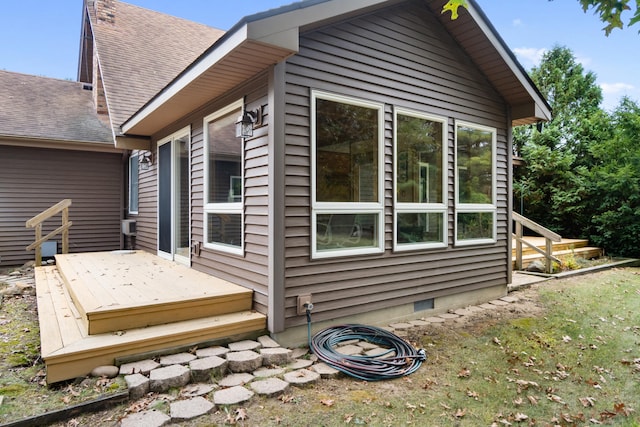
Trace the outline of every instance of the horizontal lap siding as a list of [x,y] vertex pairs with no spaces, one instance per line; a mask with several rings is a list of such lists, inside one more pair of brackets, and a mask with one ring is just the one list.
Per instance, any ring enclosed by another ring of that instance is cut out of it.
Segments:
[[[315,319],[320,320],[355,314],[452,294],[505,284],[507,273],[507,243],[508,157],[506,105],[421,2],[408,2],[373,14],[302,35],[299,54],[287,60],[286,75],[286,233],[286,284],[285,295],[286,326],[304,324],[305,318],[296,315],[296,296],[307,293],[313,294]],[[385,251],[383,255],[311,260],[310,115],[310,89],[315,89],[385,103]],[[393,106],[408,108],[448,118],[448,227],[449,245],[447,249],[393,253]],[[494,245],[454,247],[454,125],[456,119],[498,128],[497,170],[498,220],[498,242]]]
[[[244,209],[244,232],[245,252],[243,257],[201,247],[200,256],[191,256],[192,268],[254,290],[254,309],[266,315],[268,299],[268,126],[255,128],[253,137],[246,140],[245,144]],[[157,141],[186,126],[190,126],[191,132],[190,158],[191,162],[191,242],[204,243],[204,160],[205,156],[203,119],[207,116],[245,96],[246,107],[250,110],[267,104],[267,78],[265,73],[253,79],[249,84],[203,107],[153,136],[154,151]],[[139,231],[138,242],[139,247],[155,253],[157,249],[157,172],[154,167],[145,176],[140,178],[140,213],[137,218],[142,227],[142,237]],[[265,123],[269,122],[266,115]]]
[[[25,222],[29,219],[64,199],[72,199],[72,204],[69,209],[69,218],[73,223],[69,235],[69,252],[84,252],[120,249],[120,224],[122,201],[121,197],[123,168],[121,154],[33,148],[22,148],[14,146],[0,146],[0,265],[18,265],[34,258],[35,251],[26,251],[25,247],[34,242],[35,230],[25,228]],[[61,213],[44,222],[43,235],[47,234],[61,225]],[[61,234],[51,239],[61,242]]]

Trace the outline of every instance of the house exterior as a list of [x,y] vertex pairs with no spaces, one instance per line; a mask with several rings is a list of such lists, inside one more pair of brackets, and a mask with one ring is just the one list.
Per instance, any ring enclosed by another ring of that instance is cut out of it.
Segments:
[[[91,87],[83,83],[20,74],[0,70],[0,159],[0,267],[20,265],[34,258],[34,251],[25,250],[35,239],[34,229],[25,228],[26,221],[64,199],[73,199],[68,218],[74,223],[70,233],[70,252],[80,252],[119,249],[123,243],[119,232],[123,206],[122,190],[127,153],[114,147],[112,134],[108,126],[100,120],[93,107]],[[43,224],[43,236],[62,225],[59,215]]]
[[[78,80],[92,84],[95,106],[106,114],[115,147],[129,154],[124,217],[136,221],[136,237],[124,243],[254,290],[254,310],[267,315],[269,332],[284,344],[303,343],[306,338],[306,316],[300,305],[311,300],[313,320],[318,326],[340,322],[386,323],[420,317],[504,296],[511,274],[511,126],[550,119],[550,108],[474,1],[454,21],[441,13],[444,0],[306,0],[244,18],[226,33],[112,0],[86,0]],[[248,120],[249,135],[235,136],[239,116]]]

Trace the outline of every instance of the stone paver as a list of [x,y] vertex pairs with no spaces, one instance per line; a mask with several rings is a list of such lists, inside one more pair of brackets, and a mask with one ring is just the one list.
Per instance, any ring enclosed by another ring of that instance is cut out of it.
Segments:
[[410,329],[414,326],[412,324],[403,322],[399,322],[401,323],[395,323],[388,325],[391,327],[395,330],[405,330]]
[[294,359],[297,359],[307,355],[309,353],[309,349],[307,348],[294,348],[292,351],[291,357]]
[[498,305],[494,305],[489,303],[482,303],[484,304],[480,304],[479,307],[486,310],[494,310],[498,308]]
[[284,376],[284,380],[293,385],[302,386],[308,385],[316,382],[321,378],[320,374],[314,371],[303,369],[299,370],[287,373]]
[[173,365],[156,369],[150,372],[150,383],[149,385],[150,391],[157,392],[165,392],[173,387],[181,387],[187,385],[190,381],[191,377],[190,370],[183,365]]
[[368,351],[364,354],[367,356],[372,357],[384,358],[395,357],[395,351],[393,351],[389,352],[389,349],[381,348],[377,348]]
[[437,317],[433,316],[434,317],[429,317],[424,320],[430,323],[443,323],[447,320],[441,317]]
[[251,382],[255,378],[252,374],[246,373],[241,373],[237,374],[234,374],[227,376],[219,381],[218,384],[223,387],[229,387],[240,386]]
[[251,340],[245,340],[243,341],[235,342],[228,345],[230,351],[235,352],[240,352],[250,350],[258,350],[262,346],[259,342]]
[[255,393],[260,395],[267,396],[274,396],[279,395],[285,392],[289,388],[289,383],[285,381],[281,380],[277,378],[268,378],[268,379],[257,381],[252,382],[250,386]]
[[454,311],[453,313],[459,316],[467,316],[472,314],[475,313],[467,308],[462,308]]
[[192,360],[196,359],[196,356],[190,353],[179,353],[175,354],[160,357],[160,366],[166,366],[178,364],[186,365]]
[[363,352],[363,348],[359,346],[354,344],[349,344],[351,345],[346,345],[335,348],[335,351],[342,354],[347,355],[355,355],[362,354]]
[[195,359],[188,363],[191,370],[191,374],[194,381],[201,382],[205,382],[210,381],[212,376],[219,376],[223,375],[227,368],[228,364],[227,360],[217,356],[206,357],[208,358]]
[[279,343],[278,343],[269,336],[265,335],[261,336],[257,339],[260,344],[261,344],[262,348],[273,348],[280,347]]
[[150,386],[150,382],[149,378],[139,373],[128,375],[127,374],[124,378],[128,388],[129,393],[129,397],[132,401],[140,398],[144,396],[149,392]]
[[156,410],[149,410],[131,414],[122,419],[120,422],[120,427],[160,427],[169,423],[171,419],[169,416]]
[[313,365],[314,362],[310,360],[304,359],[296,359],[291,363],[286,366],[287,369],[292,370],[296,370],[300,369],[307,368]]
[[454,313],[443,313],[436,316],[448,320],[450,320],[459,318],[460,316]]
[[262,357],[262,364],[265,366],[271,366],[273,365],[278,366],[285,365],[292,360],[291,355],[291,350],[281,347],[276,348],[264,348],[260,349],[260,353]]
[[489,301],[489,305],[490,304],[498,306],[504,306],[509,305],[509,303],[498,299],[496,300]]
[[321,362],[314,365],[309,369],[319,374],[323,378],[333,378],[339,375],[342,372],[330,366],[323,362]]
[[466,309],[474,313],[480,312],[484,311],[484,309],[478,306],[470,306]]
[[180,396],[187,398],[192,397],[205,395],[216,389],[217,387],[216,385],[207,383],[208,384],[198,383],[193,383],[186,386],[180,390]]
[[378,347],[378,345],[371,343],[367,341],[361,341],[357,343],[357,345],[365,350],[370,350]]
[[196,356],[199,358],[204,358],[214,356],[223,357],[230,351],[227,347],[215,346],[196,350]]
[[213,400],[216,405],[230,405],[239,404],[245,402],[249,400],[253,397],[254,393],[246,388],[242,386],[237,386],[226,389],[217,391],[214,394]]
[[99,366],[93,369],[90,374],[91,377],[99,377],[114,378],[119,375],[119,367],[111,365],[105,365],[103,366]]
[[208,413],[214,408],[214,404],[202,397],[198,396],[189,399],[172,402],[170,405],[170,414],[172,422],[180,421],[184,421],[199,417]]
[[519,301],[518,297],[506,296],[499,299],[501,300],[508,303],[514,303]]
[[415,320],[409,321],[409,323],[416,327],[428,326],[429,324],[430,323],[424,320],[419,319]]
[[123,364],[120,367],[120,375],[126,375],[138,373],[148,375],[150,371],[159,367],[160,367],[160,364],[153,360],[149,359]]
[[246,351],[230,352],[226,356],[228,363],[229,370],[236,373],[243,372],[252,372],[262,366],[262,355],[250,350],[244,350]]
[[271,369],[267,368],[260,368],[253,372],[254,377],[258,378],[262,378],[273,377],[281,375],[285,372],[285,368],[275,368]]

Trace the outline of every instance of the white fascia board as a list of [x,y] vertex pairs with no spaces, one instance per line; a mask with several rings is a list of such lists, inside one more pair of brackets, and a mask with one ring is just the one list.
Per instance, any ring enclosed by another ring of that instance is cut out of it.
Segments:
[[551,117],[551,112],[547,107],[545,102],[533,87],[528,79],[523,73],[519,65],[515,63],[510,54],[505,49],[503,45],[481,16],[472,3],[468,3],[468,11],[483,33],[491,43],[529,94],[536,104],[536,111],[541,113],[540,117],[548,118],[549,121]]
[[181,91],[197,78],[247,40],[247,25],[245,24],[228,37],[222,44],[215,49],[211,50],[207,55],[203,57],[187,72],[168,86],[148,104],[130,118],[122,127],[122,132],[126,134],[130,130],[138,124],[149,115]]

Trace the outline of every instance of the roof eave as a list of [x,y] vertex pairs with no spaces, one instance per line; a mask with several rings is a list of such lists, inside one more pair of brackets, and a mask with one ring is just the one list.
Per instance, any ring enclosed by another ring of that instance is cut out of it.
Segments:
[[352,0],[348,2],[332,0],[309,0],[269,11],[245,17],[191,65],[121,126],[122,133],[149,136],[183,116],[221,95],[268,68],[297,53],[299,48],[299,29],[321,22],[389,3],[391,0]]

